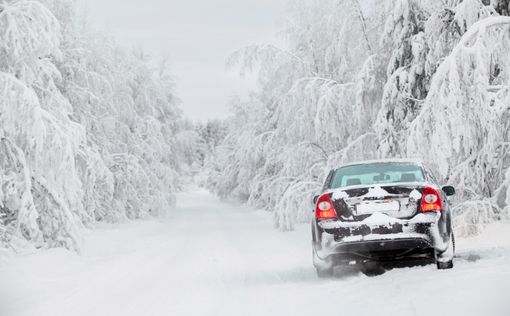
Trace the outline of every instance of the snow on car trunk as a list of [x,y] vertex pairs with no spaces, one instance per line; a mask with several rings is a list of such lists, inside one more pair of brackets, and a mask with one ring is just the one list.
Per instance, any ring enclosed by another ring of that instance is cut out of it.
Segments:
[[383,213],[396,218],[409,218],[416,214],[422,194],[420,192],[424,185],[416,183],[408,184],[393,184],[364,186],[336,189],[332,192],[332,200],[336,210],[342,220],[359,220],[377,212]]

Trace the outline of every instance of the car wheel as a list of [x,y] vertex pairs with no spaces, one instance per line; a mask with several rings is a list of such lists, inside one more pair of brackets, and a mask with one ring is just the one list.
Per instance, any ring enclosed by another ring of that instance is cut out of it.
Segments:
[[325,278],[332,277],[334,273],[334,265],[330,258],[324,260],[320,258],[317,254],[315,250],[315,245],[312,250],[313,264],[316,270],[318,278]]
[[378,276],[383,274],[387,271],[386,270],[380,263],[376,262],[365,262],[361,267],[361,272],[367,276],[371,277],[372,276]]
[[442,262],[437,261],[437,268],[441,270],[446,269],[452,269],[453,267],[453,260],[448,260],[450,261]]
[[437,268],[441,270],[446,269],[452,269],[454,265],[453,260],[455,253],[455,238],[453,232],[451,232],[450,243],[447,250],[443,253],[437,256],[436,255]]

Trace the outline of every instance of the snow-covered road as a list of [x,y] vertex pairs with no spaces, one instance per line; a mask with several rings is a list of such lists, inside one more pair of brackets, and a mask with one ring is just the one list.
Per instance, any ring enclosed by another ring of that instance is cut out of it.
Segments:
[[309,226],[301,224],[295,232],[279,233],[273,229],[270,215],[264,212],[221,202],[206,192],[201,190],[179,195],[177,208],[167,218],[112,226],[104,226],[88,234],[82,254],[78,255],[61,249],[45,250],[22,256],[14,256],[0,260],[0,316],[82,316],[209,315],[264,315],[393,315],[510,315],[510,224],[501,224],[491,227],[491,234],[457,241],[460,258],[452,271],[439,271],[433,266],[395,269],[375,278],[354,274],[338,279],[318,280],[311,264]]

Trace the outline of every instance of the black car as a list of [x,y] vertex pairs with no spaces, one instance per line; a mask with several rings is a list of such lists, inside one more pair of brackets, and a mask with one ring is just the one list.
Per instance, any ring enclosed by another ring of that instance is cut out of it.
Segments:
[[455,194],[455,189],[450,186],[440,187],[432,174],[419,162],[400,160],[355,163],[343,166],[330,172],[325,182],[321,194],[314,197],[315,215],[312,224],[313,248],[313,262],[320,278],[332,275],[335,268],[349,265],[366,266],[373,264],[382,265],[386,263],[407,262],[415,260],[426,260],[436,262],[438,269],[449,269],[453,267],[455,247],[451,216],[450,205],[447,197]]

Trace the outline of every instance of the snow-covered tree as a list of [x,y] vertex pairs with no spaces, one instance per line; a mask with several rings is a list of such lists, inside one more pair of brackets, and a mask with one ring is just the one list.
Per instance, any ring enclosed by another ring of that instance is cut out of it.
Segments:
[[[29,185],[40,231],[45,242],[52,246],[78,247],[80,224],[78,217],[83,210],[81,184],[76,172],[75,159],[75,152],[84,139],[84,130],[67,117],[73,109],[57,88],[56,83],[61,77],[53,61],[61,57],[59,48],[60,30],[59,23],[49,10],[39,2],[31,1],[13,1],[4,4],[0,13],[0,42],[2,46],[0,58],[3,62],[0,68],[2,77],[3,107],[2,113],[8,120],[2,127],[6,143],[18,148],[17,162],[30,180]],[[11,223],[17,226],[28,225],[32,227],[34,223],[26,224],[18,221]],[[23,209],[8,209],[9,212],[23,214]],[[14,233],[28,236],[18,228]],[[27,218],[34,219],[33,213]]]
[[[274,210],[275,226],[283,230],[292,229],[295,222],[309,218],[310,198],[320,185],[328,167],[340,159],[347,160],[357,155],[351,155],[353,149],[358,149],[357,153],[363,156],[372,156],[375,149],[373,141],[375,134],[370,130],[378,110],[371,103],[379,94],[381,68],[376,65],[377,56],[373,56],[373,50],[380,37],[376,32],[382,23],[380,12],[374,9],[371,16],[367,16],[366,6],[381,7],[377,1],[296,1],[284,34],[288,41],[288,48],[284,49],[269,45],[250,46],[235,53],[230,61],[240,63],[242,70],[259,66],[261,90],[246,101],[237,101],[234,105],[234,116],[230,121],[230,129],[224,143],[218,147],[218,152],[210,179],[212,186],[223,196],[236,196],[256,206]],[[361,148],[372,144],[373,150],[367,155],[361,152]],[[351,151],[342,151],[352,142]]]
[[241,71],[258,69],[260,87],[248,100],[236,101],[225,140],[217,147],[208,182],[222,197],[236,197],[274,212],[275,226],[281,229],[292,229],[294,223],[307,220],[311,213],[310,197],[318,190],[329,169],[349,161],[380,157],[419,156],[436,169],[444,182],[458,183],[460,206],[455,220],[461,233],[474,233],[481,223],[496,220],[508,214],[509,160],[505,152],[508,140],[508,114],[504,105],[508,95],[507,60],[508,30],[500,18],[508,13],[508,1],[455,0],[451,1],[415,0],[360,1],[336,0],[327,1],[295,0],[289,15],[289,22],[282,32],[287,42],[285,49],[268,45],[250,46],[235,53],[231,61],[241,64]]
[[510,17],[489,17],[472,25],[455,48],[438,69],[433,79],[431,89],[420,113],[411,126],[408,146],[410,153],[417,153],[422,157],[435,169],[443,179],[447,179],[456,185],[461,193],[459,201],[465,201],[457,206],[458,211],[455,218],[466,234],[478,230],[477,224],[488,222],[502,216],[502,210],[509,208],[505,199],[494,199],[506,189],[506,172],[509,160],[507,137],[508,102],[510,62],[506,55],[510,47]]
[[192,126],[182,116],[177,106],[178,101],[173,92],[173,81],[165,66],[155,67],[146,55],[138,53],[127,53],[107,38],[91,31],[76,19],[71,2],[58,0],[33,1],[31,0],[3,1],[0,5],[0,238],[4,244],[12,244],[16,239],[25,240],[39,246],[63,246],[79,250],[83,227],[92,227],[98,221],[112,221],[156,215],[167,211],[175,201],[174,192],[180,187],[179,174],[187,171],[187,166],[194,158],[189,155],[197,138]]

